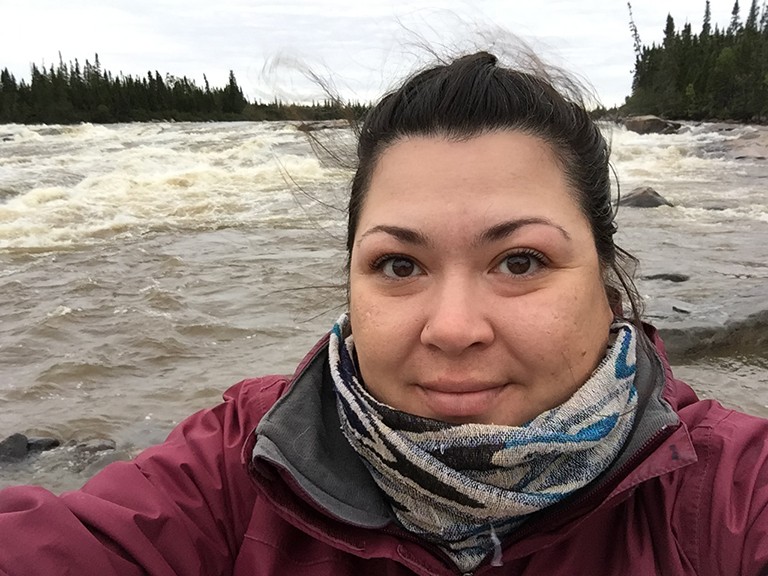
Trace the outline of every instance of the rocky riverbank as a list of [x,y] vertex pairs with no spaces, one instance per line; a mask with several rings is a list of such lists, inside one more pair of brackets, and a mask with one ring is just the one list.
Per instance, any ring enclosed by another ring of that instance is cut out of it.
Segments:
[[24,433],[17,432],[0,441],[0,464],[18,462],[41,453],[57,449],[66,450],[76,457],[83,458],[88,458],[95,454],[115,450],[116,446],[114,441],[107,439],[97,439],[81,442],[69,441],[63,447],[60,439],[49,437],[27,437]]
[[[752,160],[765,161],[768,157],[768,126],[756,125],[747,125],[724,122],[707,122],[708,129],[713,132],[719,132],[726,136],[734,136],[724,140],[722,148],[725,158],[736,160]],[[689,132],[696,127],[704,124],[700,122],[685,122],[672,120],[650,115],[644,116],[630,116],[616,121],[628,130],[641,134],[677,134]]]

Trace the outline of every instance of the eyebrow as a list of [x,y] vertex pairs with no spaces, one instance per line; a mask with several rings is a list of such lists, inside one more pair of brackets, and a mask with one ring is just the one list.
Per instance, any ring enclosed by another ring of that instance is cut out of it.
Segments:
[[[525,226],[534,225],[543,225],[555,228],[566,240],[571,241],[571,235],[562,227],[545,218],[534,217],[501,222],[479,233],[472,245],[479,245],[491,243],[507,238]],[[399,240],[403,243],[429,247],[433,244],[429,237],[419,231],[404,227],[389,225],[378,225],[369,229],[361,236],[360,241],[370,235],[377,233],[385,233]]]
[[431,246],[432,242],[426,235],[418,231],[408,228],[398,226],[386,225],[378,225],[369,229],[361,236],[360,241],[370,235],[383,232],[392,236],[404,243],[422,246]]
[[507,221],[495,225],[479,234],[474,244],[478,245],[490,243],[501,240],[508,237],[513,234],[521,228],[530,225],[543,225],[552,227],[559,231],[566,240],[571,241],[571,236],[564,228],[545,218],[534,217]]

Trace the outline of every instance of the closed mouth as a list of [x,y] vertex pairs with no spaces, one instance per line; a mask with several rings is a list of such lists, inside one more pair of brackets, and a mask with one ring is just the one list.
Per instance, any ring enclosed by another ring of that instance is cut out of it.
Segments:
[[419,385],[419,393],[424,406],[435,418],[447,421],[481,421],[482,417],[495,408],[498,396],[506,385],[473,383],[459,383],[454,385],[441,383]]

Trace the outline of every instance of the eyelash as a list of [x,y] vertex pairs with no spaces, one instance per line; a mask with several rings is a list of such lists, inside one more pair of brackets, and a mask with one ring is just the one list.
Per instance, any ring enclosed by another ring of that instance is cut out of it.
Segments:
[[529,256],[536,260],[540,265],[545,266],[549,265],[550,263],[549,259],[540,252],[536,250],[527,248],[526,249],[514,250],[503,255],[499,262],[501,262],[506,259],[515,256]]

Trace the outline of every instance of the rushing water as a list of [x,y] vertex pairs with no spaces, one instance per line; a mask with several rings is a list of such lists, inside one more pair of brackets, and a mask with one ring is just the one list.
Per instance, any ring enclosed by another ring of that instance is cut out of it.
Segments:
[[[15,432],[80,441],[95,438],[112,438],[119,448],[105,455],[84,455],[66,446],[16,464],[0,465],[0,486],[35,481],[57,491],[75,487],[111,458],[127,458],[149,444],[161,441],[174,424],[193,411],[217,402],[224,388],[247,376],[290,371],[343,308],[344,206],[349,173],[315,157],[304,134],[292,123],[154,123],[110,126],[0,126],[0,439]],[[664,330],[678,375],[691,382],[701,395],[768,417],[768,193],[768,131],[749,127],[705,125],[688,127],[682,134],[641,136],[613,129],[614,162],[624,191],[650,184],[676,206],[653,209],[621,208],[619,242],[641,258],[639,287],[646,300],[647,318]],[[685,282],[643,279],[663,272],[688,275]],[[321,133],[336,143],[351,141],[345,130],[333,129]]]

